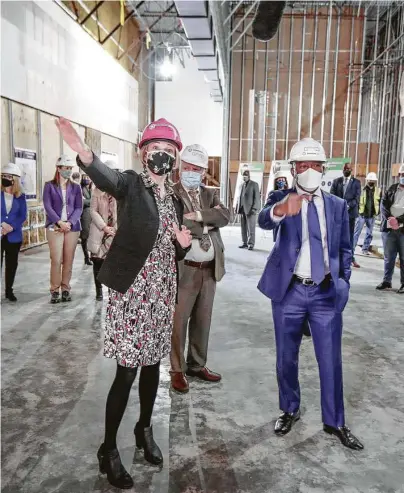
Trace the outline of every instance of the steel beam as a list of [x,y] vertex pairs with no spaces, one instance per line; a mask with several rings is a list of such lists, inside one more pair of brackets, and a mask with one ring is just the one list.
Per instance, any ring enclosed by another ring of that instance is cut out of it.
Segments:
[[[279,86],[280,80],[279,82],[280,70],[280,55],[278,51],[276,59],[276,96],[274,112],[274,124],[273,147],[273,160],[276,160],[277,142],[278,118],[279,96]],[[282,27],[282,22],[281,22],[278,29],[277,38],[277,44],[278,48],[280,47]]]
[[341,22],[340,9],[338,12],[337,26],[335,55],[334,66],[333,92],[332,107],[331,122],[330,145],[330,157],[333,158],[333,149],[334,127],[335,114],[336,96],[336,92],[338,69],[338,57],[339,51],[340,29]]
[[[358,147],[359,133],[361,116],[362,108],[362,97],[363,81],[363,77],[360,77],[359,97],[357,115],[356,133],[355,150],[354,176],[356,176],[357,169]],[[365,10],[363,25],[362,42],[361,63],[363,63],[365,52],[366,29],[367,25],[367,7]],[[353,85],[355,81],[350,84]],[[358,81],[358,78],[354,79]]]
[[328,17],[327,24],[326,49],[326,54],[324,70],[323,88],[322,103],[321,124],[320,141],[322,145],[324,138],[325,116],[327,99],[328,87],[328,78],[329,62],[330,40],[331,34],[332,12],[333,14],[332,0],[330,0]]
[[82,20],[78,23],[81,25],[85,24],[90,17],[101,7],[103,3],[106,3],[103,1],[97,2],[93,9],[90,10],[83,20]]
[[292,66],[293,44],[293,31],[294,19],[295,18],[291,17],[290,22],[289,46],[289,53],[288,88],[287,100],[286,123],[286,131],[284,151],[285,158],[288,154],[289,129],[290,106],[291,96],[291,88]]
[[[369,172],[370,156],[370,151],[371,145],[370,141],[372,132],[373,114],[375,92],[376,80],[375,82],[376,71],[375,73],[376,68],[373,63],[372,74],[371,86],[370,97],[370,110],[368,132],[367,146],[366,163],[366,176]],[[373,50],[374,48],[374,58],[376,58],[377,53],[378,49],[379,33],[379,19],[380,5],[377,5],[377,11],[378,15],[377,17],[375,34],[374,43]]]
[[228,36],[227,39],[231,39],[233,34],[234,34],[241,25],[248,17],[253,9],[256,7],[257,1],[255,1],[250,7],[247,11],[244,16],[238,23],[231,32]]
[[316,57],[318,41],[318,8],[316,5],[315,10],[316,16],[315,14],[314,37],[314,49],[312,66],[311,89],[310,113],[310,128],[309,137],[312,137],[313,128],[314,110],[315,85]]
[[224,21],[224,25],[228,24],[227,23],[237,11],[242,4],[244,0],[240,0],[236,5],[235,7],[226,18]]
[[[300,79],[300,85],[299,102],[298,125],[298,131],[297,140],[300,140],[301,131],[302,113],[303,95],[304,73],[304,64],[305,44],[305,40],[306,20],[306,16],[304,16],[302,26],[302,52],[301,56]],[[304,11],[306,14],[306,9]]]
[[347,157],[347,145],[350,149],[350,135],[352,120],[352,112],[353,108],[352,99],[352,87],[350,84],[352,72],[352,59],[354,48],[354,35],[355,17],[352,17],[351,22],[350,45],[350,54],[348,72],[347,97],[345,106],[344,123],[345,127],[344,130],[344,138],[343,157]]

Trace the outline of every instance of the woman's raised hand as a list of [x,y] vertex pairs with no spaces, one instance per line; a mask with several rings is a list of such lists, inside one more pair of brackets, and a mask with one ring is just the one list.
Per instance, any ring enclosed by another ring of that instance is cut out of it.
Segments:
[[183,249],[184,249],[188,248],[191,244],[192,238],[190,230],[188,230],[185,226],[181,226],[181,231],[175,223],[174,222],[173,227],[174,231],[176,235],[176,238],[179,243]]

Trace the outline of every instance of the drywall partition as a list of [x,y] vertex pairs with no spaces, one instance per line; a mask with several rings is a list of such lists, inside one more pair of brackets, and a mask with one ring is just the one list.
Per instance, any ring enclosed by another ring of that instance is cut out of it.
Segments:
[[[156,101],[155,114],[156,118],[165,118],[172,122],[178,129],[184,145],[198,143],[206,148],[210,156],[222,156],[223,118],[223,107],[221,103],[214,102],[210,95],[210,89],[197,67],[195,59],[185,57],[185,69],[176,60],[175,64],[175,73],[172,81],[156,82]],[[156,70],[160,70],[157,65]]]
[[1,41],[2,45],[1,76],[1,95],[9,99],[55,115],[62,115],[80,125],[96,129],[104,133],[135,143],[138,135],[138,83],[115,60],[54,2],[46,1],[21,1],[16,2],[1,2]]

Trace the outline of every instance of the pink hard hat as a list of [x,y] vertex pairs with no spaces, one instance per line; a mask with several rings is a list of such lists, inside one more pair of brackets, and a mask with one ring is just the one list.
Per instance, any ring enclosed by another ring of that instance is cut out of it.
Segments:
[[147,126],[143,132],[141,140],[139,144],[139,148],[141,149],[151,141],[157,140],[161,140],[170,142],[174,144],[181,151],[183,146],[180,137],[179,133],[176,127],[172,124],[163,118],[151,123]]

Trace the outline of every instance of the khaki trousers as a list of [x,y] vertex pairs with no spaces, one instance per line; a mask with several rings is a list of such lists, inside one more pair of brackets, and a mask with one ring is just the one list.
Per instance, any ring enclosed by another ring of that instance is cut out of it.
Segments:
[[[206,364],[213,305],[216,288],[216,281],[214,277],[214,268],[199,269],[185,265],[178,289],[178,303],[176,307],[172,337],[171,362],[171,372],[185,372],[187,368],[197,371],[203,368]],[[186,363],[184,357],[187,328],[189,343]]]
[[71,232],[65,233],[47,230],[47,240],[49,245],[51,262],[50,277],[50,289],[51,293],[61,290],[70,292],[70,282],[72,275],[72,269],[75,252],[80,232]]

